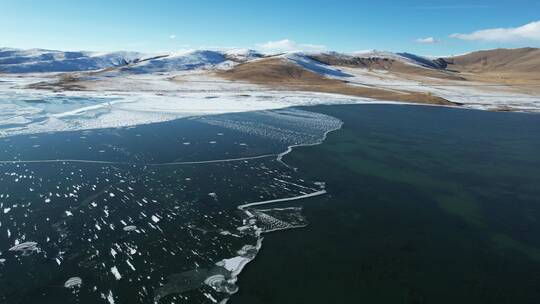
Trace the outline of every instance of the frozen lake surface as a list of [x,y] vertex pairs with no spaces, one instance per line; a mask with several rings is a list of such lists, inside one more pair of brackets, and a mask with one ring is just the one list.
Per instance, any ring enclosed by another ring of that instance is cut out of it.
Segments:
[[[300,207],[276,208],[249,204],[324,194],[324,181],[302,179],[300,172],[282,163],[279,156],[291,146],[319,143],[329,131],[340,128],[341,121],[330,116],[297,109],[288,109],[194,117],[138,126],[15,135],[8,133],[19,126],[39,124],[39,115],[50,119],[52,113],[71,107],[76,110],[82,102],[71,98],[55,98],[46,100],[18,100],[12,103],[18,114],[29,104],[27,121],[3,125],[4,137],[0,139],[0,276],[0,303],[31,303],[38,298],[41,303],[176,303],[180,301],[190,303],[222,302],[237,291],[237,278],[244,266],[255,258],[262,245],[262,235],[266,232],[306,226],[307,222]],[[95,98],[83,101],[99,107],[115,100]]]

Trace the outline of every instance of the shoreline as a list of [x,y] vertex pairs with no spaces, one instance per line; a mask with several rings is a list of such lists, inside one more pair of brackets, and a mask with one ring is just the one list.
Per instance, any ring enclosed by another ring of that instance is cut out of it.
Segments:
[[[321,185],[321,190],[297,196],[248,203],[237,206],[237,209],[242,212],[246,217],[243,221],[244,225],[236,228],[240,231],[247,231],[252,230],[257,238],[257,242],[256,246],[246,245],[243,247],[250,246],[257,249],[254,256],[247,258],[243,257],[242,255],[220,261],[215,264],[222,263],[228,260],[231,260],[239,258],[244,258],[238,266],[232,271],[231,276],[230,283],[235,284],[238,280],[239,276],[246,265],[255,260],[261,249],[263,244],[264,238],[261,234],[269,233],[291,229],[296,229],[306,226],[285,228],[280,228],[264,231],[260,228],[256,226],[256,218],[253,212],[255,210],[262,211],[266,211],[268,210],[250,209],[251,207],[275,204],[302,200],[327,194],[324,184]],[[287,150],[277,155],[276,161],[288,168],[297,171],[297,169],[290,166],[283,161],[283,157],[293,152],[296,147],[316,146],[322,144],[326,140],[329,133],[340,130],[343,126],[343,120],[339,119],[340,123],[338,127],[325,131],[320,139],[313,143],[300,144],[288,146]],[[285,210],[291,208],[281,208],[279,209],[270,209],[273,210]],[[223,303],[227,303],[230,298],[225,298]]]
[[[507,112],[540,113],[540,108],[535,107],[538,97],[507,94],[504,100],[519,100],[526,97],[526,100],[520,101],[524,105],[516,108],[514,104],[507,104],[499,100],[504,94],[465,92],[458,96],[469,101],[454,100],[453,105],[422,103],[354,96],[344,94],[307,91],[266,89],[259,87],[250,87],[248,91],[240,89],[239,84],[231,83],[232,87],[214,91],[204,87],[188,91],[182,90],[127,91],[115,90],[105,92],[96,90],[82,91],[65,91],[57,92],[11,87],[2,88],[1,94],[6,104],[23,102],[27,99],[38,99],[49,98],[53,100],[57,98],[96,99],[103,99],[103,102],[86,105],[82,102],[78,108],[49,113],[45,109],[41,118],[44,122],[28,121],[14,129],[0,132],[0,137],[5,138],[10,136],[48,132],[92,130],[106,128],[120,128],[171,121],[178,119],[212,115],[282,109],[301,106],[344,104],[389,104],[431,106],[440,106],[452,108]],[[90,121],[80,119],[86,115],[99,115]],[[62,121],[62,125],[55,125],[53,121]],[[31,105],[36,109],[41,109],[41,105]],[[14,117],[6,116],[6,121]]]
[[215,163],[232,162],[248,160],[260,159],[264,158],[268,158],[278,155],[276,154],[266,154],[257,156],[236,158],[225,159],[221,159],[198,161],[175,162],[161,163],[141,163],[119,162],[110,161],[88,160],[64,159],[33,160],[0,160],[0,164],[9,164],[32,163],[79,163],[102,164],[117,165],[140,166],[148,166],[152,167],[161,166],[192,165],[201,164],[210,164]]

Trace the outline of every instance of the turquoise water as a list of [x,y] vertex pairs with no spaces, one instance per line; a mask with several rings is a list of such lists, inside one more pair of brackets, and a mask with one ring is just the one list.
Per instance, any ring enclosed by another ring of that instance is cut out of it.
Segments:
[[[540,271],[540,116],[528,114],[500,113],[417,106],[355,105],[347,106],[326,106],[199,117],[134,127],[0,137],[0,303],[211,303],[229,298],[231,303],[536,303],[539,297]],[[326,190],[326,196],[237,210],[242,204],[300,196]],[[331,133],[322,145],[296,148],[280,162],[277,156],[289,146],[318,143],[325,132],[338,127],[343,120],[343,129]],[[228,267],[237,258],[250,260],[257,256],[238,277]]]
[[307,228],[268,235],[265,240],[265,246],[255,263],[249,265],[241,277],[239,294],[230,303],[537,303],[540,296],[540,139],[540,116],[532,114],[501,113],[415,106],[362,105],[358,106],[324,106],[309,108],[344,120],[344,128],[331,134],[321,146],[297,148],[285,158],[286,162],[298,167],[306,178],[323,178],[327,183],[328,196],[303,201],[304,211],[311,224]]

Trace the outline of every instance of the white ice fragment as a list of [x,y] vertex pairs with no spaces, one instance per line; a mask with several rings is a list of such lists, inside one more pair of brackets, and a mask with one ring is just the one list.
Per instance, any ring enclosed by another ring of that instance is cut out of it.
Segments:
[[136,230],[138,228],[134,225],[128,225],[130,226],[126,226],[122,229],[125,231],[127,231],[127,232]]
[[126,262],[130,268],[134,271],[136,271],[136,269],[135,268],[129,260],[126,260]]
[[14,252],[23,251],[34,251],[38,250],[37,243],[35,242],[25,242],[23,243],[17,244],[9,249],[9,251],[16,251]]
[[107,301],[108,299],[109,304],[115,304],[114,298],[113,294],[111,290],[109,290],[109,292],[107,296]]
[[67,288],[72,288],[80,286],[82,283],[82,279],[79,277],[71,277],[64,283],[64,287]]
[[211,301],[214,303],[218,303],[218,302],[212,295],[208,293],[204,293],[204,297],[205,296]]
[[110,268],[112,274],[113,274],[116,279],[116,280],[120,280],[122,277],[118,270],[116,266],[112,267],[111,266],[111,270]]
[[239,274],[242,270],[245,265],[251,261],[251,259],[245,257],[239,256],[228,259],[225,259],[221,261],[216,263],[217,266],[221,266],[228,270],[228,271],[232,272],[233,276],[235,276]]

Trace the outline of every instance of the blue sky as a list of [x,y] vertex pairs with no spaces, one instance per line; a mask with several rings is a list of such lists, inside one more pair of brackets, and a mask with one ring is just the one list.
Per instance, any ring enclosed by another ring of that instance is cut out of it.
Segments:
[[540,5],[540,1],[443,1],[424,1],[416,0],[402,1],[276,0],[272,1],[240,0],[154,1],[94,0],[79,1],[57,0],[0,0],[0,46],[27,48],[48,48],[66,50],[136,50],[148,52],[171,51],[183,49],[236,47],[240,48],[317,50],[322,49],[351,52],[369,49],[412,52],[427,55],[447,55],[458,54],[473,50],[500,47],[540,46],[540,21]]

